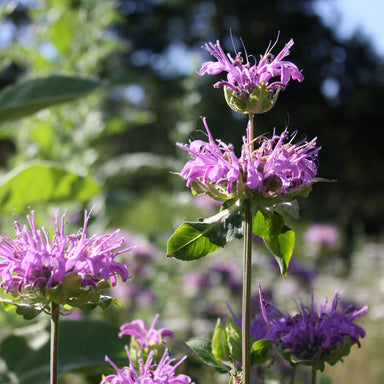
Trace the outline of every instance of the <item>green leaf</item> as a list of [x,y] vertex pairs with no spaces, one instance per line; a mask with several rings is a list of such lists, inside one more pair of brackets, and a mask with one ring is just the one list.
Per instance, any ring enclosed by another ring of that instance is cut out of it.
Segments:
[[268,355],[268,352],[273,342],[272,340],[262,339],[253,343],[252,347],[251,348],[251,356],[252,364],[257,365],[262,364],[272,358]]
[[243,234],[243,217],[240,211],[240,203],[236,201],[223,209],[216,215],[198,222],[185,222],[177,229],[168,241],[167,252],[167,256],[182,260],[189,261],[198,259],[204,257],[220,248],[225,246],[228,242],[236,238],[241,238]]
[[237,361],[241,361],[242,357],[242,334],[241,330],[229,315],[226,319],[226,324],[225,329],[227,337],[227,341],[229,349],[229,353],[233,360]]
[[285,221],[288,219],[292,219],[296,221],[299,221],[300,217],[299,212],[299,206],[297,202],[297,200],[291,200],[293,201],[279,203],[274,207],[274,211],[284,217]]
[[30,320],[34,318],[40,314],[42,310],[41,310],[40,306],[36,306],[32,304],[27,304],[20,302],[14,301],[7,299],[0,298],[0,303],[2,303],[5,310],[8,311],[16,308],[16,313],[20,315],[26,320]]
[[86,201],[100,191],[100,187],[95,181],[90,178],[81,176],[46,162],[31,162],[16,168],[2,177],[0,180],[0,210],[6,212],[11,212],[16,209],[19,212],[24,210],[29,206],[39,203],[58,202],[69,200]]
[[98,80],[83,78],[75,76],[52,75],[44,78],[37,78],[23,81],[5,88],[0,93],[0,123],[7,120],[18,119],[27,116],[45,108],[61,103],[72,101],[78,99],[87,95],[106,86],[107,82]]
[[228,343],[227,340],[227,336],[225,328],[220,318],[219,318],[216,325],[212,339],[212,352],[215,357],[219,360],[223,361],[227,361],[231,360]]
[[259,210],[253,217],[253,234],[263,238],[266,245],[270,251],[274,254],[275,258],[279,265],[281,274],[285,277],[287,273],[289,262],[292,256],[295,240],[295,234],[293,230],[285,224],[282,216],[276,213],[271,216]]
[[[118,365],[129,364],[124,347],[125,342],[118,338],[119,327],[104,322],[84,320],[80,321],[69,321],[61,320],[59,334],[59,374],[75,371],[95,374],[107,373],[111,369],[105,361],[106,355]],[[1,381],[2,384],[29,384],[34,383],[49,384],[49,339],[40,348],[36,349],[31,340],[39,336],[34,333],[21,336],[11,335],[2,340],[0,344],[0,357],[6,364],[5,371],[9,377],[13,377],[12,381]],[[46,336],[48,329],[45,334],[40,336]]]
[[228,373],[232,368],[227,364],[223,363],[215,358],[212,352],[212,346],[211,341],[203,338],[193,338],[186,342],[189,347],[199,356],[202,361],[208,365],[212,366],[217,372],[222,373]]

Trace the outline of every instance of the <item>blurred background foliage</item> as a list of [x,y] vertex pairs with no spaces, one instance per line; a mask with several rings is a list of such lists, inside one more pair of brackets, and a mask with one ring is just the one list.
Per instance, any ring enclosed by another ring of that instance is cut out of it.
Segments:
[[[0,166],[2,175],[27,161],[47,160],[79,175],[89,177],[102,186],[101,190],[85,203],[72,199],[59,203],[33,205],[43,221],[42,210],[51,215],[58,205],[72,212],[71,221],[76,226],[82,216],[75,213],[94,206],[94,229],[122,227],[125,231],[139,233],[156,248],[157,261],[151,273],[157,276],[154,281],[148,271],[142,281],[136,280],[141,289],[130,287],[125,295],[130,312],[108,314],[113,321],[131,320],[133,313],[141,315],[149,311],[168,312],[167,327],[177,329],[181,322],[171,324],[172,318],[187,319],[191,307],[204,319],[185,332],[186,337],[204,328],[206,317],[210,320],[226,309],[215,310],[210,299],[201,308],[201,292],[196,290],[181,307],[172,285],[165,289],[163,283],[186,284],[181,275],[194,267],[164,259],[165,242],[174,229],[186,218],[194,218],[214,212],[203,200],[193,199],[182,180],[169,171],[180,171],[187,157],[174,144],[178,141],[185,142],[203,126],[199,116],[206,116],[214,136],[240,147],[247,119],[235,115],[224,105],[222,91],[212,88],[215,79],[197,76],[196,72],[210,56],[200,48],[205,42],[219,39],[227,51],[242,50],[239,38],[243,39],[249,53],[264,53],[270,40],[274,42],[279,34],[276,52],[292,37],[295,42],[290,58],[303,70],[305,80],[302,84],[293,83],[279,96],[278,105],[267,114],[256,117],[256,130],[261,134],[276,128],[280,133],[286,125],[310,138],[317,136],[322,149],[319,158],[320,177],[335,179],[337,183],[316,185],[309,199],[300,199],[303,221],[297,228],[299,240],[306,224],[313,221],[333,223],[339,230],[337,254],[351,277],[356,270],[353,261],[361,237],[379,240],[383,230],[382,219],[384,212],[382,171],[384,131],[381,126],[384,120],[384,59],[378,56],[368,39],[357,34],[347,40],[339,40],[330,26],[325,25],[314,10],[315,0],[202,1],[198,0],[127,0],[111,1],[89,0],[0,0],[0,89],[24,80],[55,74],[78,76],[108,81],[108,86],[80,100],[42,110],[31,116],[0,124]],[[0,208],[1,231],[12,236],[12,210]],[[214,297],[230,297],[226,291],[217,296],[217,288],[226,278],[221,271],[214,283]],[[299,243],[296,253],[306,258],[307,248]],[[374,268],[379,263],[376,250],[371,252]],[[337,264],[324,269],[327,273],[340,271]],[[167,303],[152,295],[163,291]],[[203,283],[190,277],[196,289]],[[3,324],[12,325],[7,313]],[[25,188],[26,210],[28,206],[28,188]]]

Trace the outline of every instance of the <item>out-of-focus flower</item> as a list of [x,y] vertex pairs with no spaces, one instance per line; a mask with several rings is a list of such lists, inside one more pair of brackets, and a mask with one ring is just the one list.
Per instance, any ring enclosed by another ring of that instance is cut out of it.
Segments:
[[116,374],[106,376],[101,382],[100,384],[176,384],[192,384],[192,380],[187,376],[183,374],[175,374],[177,367],[186,359],[185,355],[180,361],[173,365],[172,364],[175,360],[169,356],[168,350],[165,350],[162,357],[157,364],[155,360],[153,351],[150,352],[146,360],[140,359],[138,371],[133,363],[127,347],[126,350],[129,360],[129,365],[120,369],[106,356],[106,361],[116,370]]
[[[224,87],[225,96],[228,104],[235,111],[241,113],[263,113],[268,111],[274,106],[280,90],[284,90],[291,78],[299,81],[303,81],[303,75],[296,65],[289,61],[283,60],[290,53],[290,49],[294,43],[292,38],[275,58],[270,51],[274,48],[269,46],[265,54],[261,55],[258,64],[255,56],[246,54],[244,60],[241,52],[237,52],[235,58],[223,51],[219,41],[206,43],[203,48],[216,58],[217,61],[210,61],[203,63],[199,73],[201,76],[205,74],[216,75],[222,72],[227,72],[227,80],[221,80],[213,85],[215,88]],[[254,62],[252,66],[250,60]]]
[[155,328],[156,323],[159,317],[157,313],[149,329],[146,326],[144,322],[140,319],[133,320],[132,322],[126,323],[121,326],[119,336],[121,338],[124,336],[129,335],[134,338],[140,347],[141,351],[151,346],[164,343],[163,338],[167,336],[171,337],[175,336],[171,330],[164,328],[157,330]]
[[349,353],[350,345],[357,344],[360,348],[360,343],[359,339],[365,337],[366,333],[362,327],[354,323],[355,319],[367,311],[367,306],[357,310],[349,307],[339,312],[337,308],[339,299],[338,293],[336,291],[330,309],[325,305],[321,306],[319,310],[316,310],[312,296],[312,303],[310,307],[306,306],[302,303],[299,312],[294,315],[282,313],[279,309],[272,304],[262,300],[263,304],[263,315],[269,328],[266,338],[276,341],[278,347],[284,356],[292,365],[300,363],[307,365],[313,365],[318,369],[324,370],[324,364],[327,363],[334,365]]
[[329,247],[334,248],[338,245],[339,239],[339,233],[338,229],[334,225],[326,224],[313,224],[309,226],[304,235],[304,240],[310,244],[314,244],[325,245]]
[[320,149],[316,144],[316,138],[310,141],[303,139],[297,143],[293,143],[296,134],[290,135],[286,129],[280,136],[274,133],[271,139],[261,135],[250,143],[248,129],[240,157],[236,156],[233,145],[228,145],[219,140],[214,141],[204,117],[203,122],[207,132],[208,142],[200,140],[191,141],[189,145],[178,143],[177,145],[189,153],[193,159],[187,162],[180,173],[181,177],[187,181],[187,186],[192,188],[197,193],[205,193],[217,200],[229,200],[237,197],[241,199],[252,198],[278,198],[282,195],[294,195],[298,193],[304,188],[309,187],[317,174],[317,155]]
[[[34,210],[28,218],[29,228],[24,224],[23,228],[16,219],[15,223],[16,235],[15,240],[3,236],[0,240],[0,267],[1,285],[6,291],[22,296],[32,294],[49,302],[50,298],[57,304],[63,304],[76,297],[81,292],[90,288],[100,287],[100,283],[110,279],[113,286],[116,285],[118,274],[124,282],[130,277],[126,266],[122,263],[115,261],[116,256],[132,249],[133,247],[121,250],[123,240],[117,237],[118,231],[107,235],[87,237],[86,232],[89,214],[85,211],[83,227],[77,234],[64,235],[65,214],[60,219],[58,209],[55,215],[55,231],[52,241],[44,228],[37,229],[34,217]],[[63,290],[59,292],[58,286],[63,283]]]

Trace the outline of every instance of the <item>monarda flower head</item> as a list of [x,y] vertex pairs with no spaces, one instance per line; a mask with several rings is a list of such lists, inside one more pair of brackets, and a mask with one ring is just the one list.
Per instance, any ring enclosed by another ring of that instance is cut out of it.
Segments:
[[164,338],[167,336],[173,338],[174,334],[171,330],[166,328],[154,329],[159,316],[157,313],[151,325],[148,329],[142,319],[136,319],[131,322],[123,324],[120,328],[119,338],[126,336],[131,336],[130,349],[132,355],[136,358],[136,356],[148,356],[148,353],[153,350],[156,358],[162,350],[162,347],[165,342]]
[[317,173],[317,164],[316,160],[320,147],[316,147],[316,139],[309,141],[303,139],[297,143],[293,143],[296,134],[290,135],[286,129],[281,135],[273,134],[271,138],[261,136],[250,142],[249,133],[245,136],[240,158],[236,155],[233,145],[224,143],[220,140],[214,140],[209,130],[205,119],[203,119],[208,141],[196,140],[188,144],[176,144],[192,155],[192,160],[188,161],[180,173],[181,177],[187,181],[187,186],[192,188],[195,194],[205,193],[218,200],[224,201],[237,198],[242,199],[252,198],[260,204],[269,204],[285,200],[289,200],[310,186]]
[[362,327],[354,323],[355,319],[367,311],[366,306],[359,310],[355,310],[350,306],[342,310],[338,310],[339,295],[336,291],[330,309],[325,305],[321,306],[319,310],[316,309],[312,298],[312,302],[311,306],[305,306],[301,302],[300,311],[294,315],[282,313],[279,309],[272,304],[262,300],[263,306],[263,313],[265,320],[269,327],[269,331],[265,337],[276,342],[279,349],[284,357],[293,365],[297,364],[301,364],[313,366],[317,369],[323,370],[325,363],[333,365],[342,360],[343,356],[347,356],[352,345],[357,344],[360,348],[360,343],[359,339],[365,337],[366,333]]
[[191,378],[183,374],[176,374],[175,372],[178,366],[185,360],[186,356],[181,359],[176,364],[172,365],[175,359],[171,358],[167,348],[157,364],[155,360],[153,351],[150,352],[146,360],[142,359],[139,360],[138,369],[134,365],[127,347],[126,350],[129,360],[129,366],[126,366],[120,369],[106,356],[106,361],[116,370],[116,374],[108,375],[102,380],[100,384],[192,384]]
[[53,302],[59,305],[81,306],[90,302],[97,305],[100,295],[100,290],[109,287],[108,279],[112,281],[112,285],[116,285],[118,274],[124,282],[130,277],[125,264],[115,261],[116,256],[133,248],[121,249],[124,240],[117,237],[118,230],[111,234],[87,237],[86,232],[89,214],[85,211],[83,227],[77,234],[64,235],[65,214],[60,218],[58,209],[55,215],[55,230],[52,240],[45,228],[37,229],[33,210],[28,218],[29,226],[21,226],[19,222],[15,220],[16,237],[12,239],[5,237],[0,238],[0,268],[1,286],[8,292],[20,297],[29,298],[34,298],[35,302],[40,302],[42,308],[49,308],[49,304]]
[[206,73],[210,75],[216,75],[222,72],[227,72],[227,79],[218,82],[213,85],[217,88],[223,87],[226,100],[229,106],[235,111],[241,113],[253,113],[257,114],[266,112],[273,107],[277,99],[280,90],[284,90],[291,78],[301,82],[304,78],[301,72],[296,65],[289,61],[283,60],[290,53],[290,49],[294,43],[292,38],[275,58],[270,51],[274,48],[269,46],[265,54],[261,55],[258,64],[255,57],[246,53],[244,59],[241,52],[237,52],[234,58],[229,54],[225,54],[218,40],[215,44],[211,42],[205,44],[203,48],[216,58],[217,61],[210,61],[203,63],[201,68],[198,74],[202,76]]

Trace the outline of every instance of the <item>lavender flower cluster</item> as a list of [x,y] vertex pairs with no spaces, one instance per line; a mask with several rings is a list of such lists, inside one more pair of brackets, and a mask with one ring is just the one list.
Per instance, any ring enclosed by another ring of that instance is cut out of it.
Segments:
[[[214,140],[204,117],[203,121],[208,141],[194,140],[187,144],[176,144],[189,153],[193,159],[187,162],[179,175],[187,181],[187,186],[192,188],[201,193],[207,193],[212,197],[222,201],[237,196],[244,199],[259,196],[267,198],[273,198],[298,192],[304,188],[310,186],[317,173],[317,166],[316,157],[321,147],[316,147],[316,139],[309,141],[303,139],[297,143],[293,143],[296,134],[290,135],[286,129],[280,136],[274,133],[270,139],[264,136],[260,136],[251,143],[248,135],[244,139],[241,156],[236,157],[234,145],[226,144],[220,140]],[[255,149],[251,149],[255,143],[259,144]]]
[[15,222],[16,236],[14,240],[4,236],[0,240],[0,271],[1,281],[0,286],[5,288],[6,292],[10,292],[21,295],[36,291],[43,295],[45,291],[60,284],[66,276],[75,275],[80,276],[83,289],[90,286],[95,288],[99,281],[111,279],[112,285],[116,285],[118,274],[124,282],[130,278],[126,265],[115,261],[116,255],[129,251],[133,248],[121,249],[123,243],[122,239],[117,238],[118,231],[107,235],[87,237],[86,232],[89,216],[85,211],[83,227],[77,234],[64,235],[65,214],[60,219],[58,209],[55,215],[55,230],[52,241],[44,228],[37,229],[33,210],[28,218],[29,228],[25,225],[21,226],[17,219]]
[[[135,362],[132,357],[132,351],[125,347],[128,357],[129,365],[120,369],[106,356],[106,361],[115,369],[116,373],[107,376],[102,380],[100,384],[135,384],[139,383],[164,384],[193,384],[191,378],[183,374],[176,374],[176,369],[185,361],[186,355],[173,365],[175,359],[170,356],[170,352],[166,347],[157,363],[156,353],[162,346],[164,342],[163,337],[173,337],[173,332],[167,328],[154,329],[159,316],[158,313],[151,325],[148,329],[145,324],[141,319],[137,319],[125,324],[120,327],[119,337],[131,336],[131,350],[133,345],[139,357]],[[145,351],[151,349],[145,359]]]
[[300,305],[300,311],[293,315],[285,314],[274,305],[261,298],[262,312],[267,328],[260,324],[260,315],[255,322],[256,336],[260,337],[260,332],[265,334],[262,337],[276,342],[276,346],[287,360],[292,364],[302,363],[308,365],[315,365],[317,369],[324,370],[324,363],[335,364],[344,356],[349,354],[349,348],[356,343],[360,347],[360,338],[365,338],[366,332],[362,327],[354,323],[357,317],[365,313],[368,308],[355,309],[349,306],[342,310],[337,310],[340,298],[336,290],[330,309],[325,303],[317,310],[314,304],[313,295],[311,306]]

